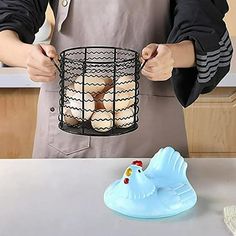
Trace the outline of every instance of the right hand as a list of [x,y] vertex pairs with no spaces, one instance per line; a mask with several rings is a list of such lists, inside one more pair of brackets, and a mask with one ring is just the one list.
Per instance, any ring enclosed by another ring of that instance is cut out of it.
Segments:
[[53,46],[49,45],[42,44],[40,45],[32,45],[31,49],[29,52],[26,64],[27,66],[27,71],[29,75],[31,80],[35,82],[48,82],[52,81],[56,79],[56,68],[51,59],[52,58],[56,60],[58,59],[58,55],[55,48]]

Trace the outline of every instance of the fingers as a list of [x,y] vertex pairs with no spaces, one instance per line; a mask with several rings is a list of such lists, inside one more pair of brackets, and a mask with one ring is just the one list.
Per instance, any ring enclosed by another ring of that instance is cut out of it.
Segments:
[[154,81],[164,81],[170,79],[172,76],[172,69],[169,69],[169,67],[165,68],[163,68],[163,69],[152,72],[147,72],[149,71],[142,70],[142,74],[148,79]]
[[39,45],[36,45],[31,51],[27,61],[27,65],[32,67],[37,68],[43,71],[47,71],[49,69],[47,68],[53,67],[53,63],[52,63],[50,58],[49,57],[45,55],[45,53]]
[[145,60],[149,59],[157,54],[157,52],[158,44],[150,44],[142,50],[142,58]]
[[44,51],[46,55],[47,56],[51,58],[56,59],[58,58],[58,55],[55,48],[51,45],[42,44],[40,45]]
[[35,82],[50,82],[56,79],[55,78],[55,77],[40,76],[30,76],[30,79]]
[[29,67],[27,68],[27,72],[31,75],[39,76],[37,75],[46,76],[52,77],[50,76],[56,76],[56,70],[54,66],[52,69],[52,70],[43,71],[38,69],[39,68]]
[[56,79],[56,69],[52,61],[51,62],[51,58],[53,58],[57,59],[58,56],[54,47],[50,45],[35,45],[29,54],[27,60],[27,70],[31,79],[31,80],[39,82],[47,82]]
[[[155,81],[163,81],[167,80],[172,77],[172,73],[174,66],[174,61],[171,50],[165,45],[160,44],[156,49],[157,54],[156,55],[156,56],[148,60],[144,67],[142,71],[142,74],[150,80]],[[143,51],[148,49],[147,48],[154,50],[155,46],[154,44],[149,44]]]
[[174,62],[172,55],[172,53],[170,49],[165,45],[159,45],[157,49],[157,53],[156,56],[148,60],[146,64],[147,67],[152,66],[157,66],[159,64],[163,64],[168,63],[173,64]]

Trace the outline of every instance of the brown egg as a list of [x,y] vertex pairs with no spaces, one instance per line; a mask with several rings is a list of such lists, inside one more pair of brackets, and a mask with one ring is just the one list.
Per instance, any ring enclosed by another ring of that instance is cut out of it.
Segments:
[[103,100],[105,93],[100,93],[102,94],[98,94],[98,95],[94,97],[95,103],[95,109],[97,110],[101,109],[105,109],[103,102]]
[[103,78],[106,84],[105,87],[102,92],[105,93],[110,89],[113,87],[113,79],[109,77],[104,77],[106,78]]

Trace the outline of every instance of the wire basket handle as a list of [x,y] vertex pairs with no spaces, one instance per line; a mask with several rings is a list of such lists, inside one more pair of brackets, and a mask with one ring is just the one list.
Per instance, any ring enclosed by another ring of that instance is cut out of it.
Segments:
[[143,64],[140,66],[139,72],[141,72],[144,67],[148,61],[149,60],[153,58],[157,55],[157,50],[154,50],[151,55],[148,59],[144,60]]
[[[58,65],[54,59],[55,58],[48,57],[45,51],[41,45],[39,43],[40,49],[41,47],[42,52],[46,57],[50,58],[52,62],[58,71],[60,73],[61,73],[60,66]],[[60,64],[60,60],[59,58],[59,62]]]
[[[61,75],[61,71],[60,68],[57,64],[53,58],[50,58],[56,68]],[[60,58],[59,61],[60,63]]]

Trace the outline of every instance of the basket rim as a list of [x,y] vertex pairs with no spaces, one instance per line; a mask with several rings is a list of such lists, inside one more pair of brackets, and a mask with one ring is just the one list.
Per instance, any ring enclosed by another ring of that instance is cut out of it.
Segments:
[[[80,47],[73,47],[63,50],[60,54],[60,58],[67,59],[65,60],[70,60],[74,62],[76,61],[78,63],[84,63],[84,60],[81,60],[71,59],[65,56],[65,53],[73,50],[84,49],[110,49],[115,50],[113,49],[126,51],[128,52],[132,52],[136,54],[135,55],[133,58],[129,59],[122,60],[115,62],[118,63],[122,63],[131,61],[136,60],[136,57],[141,54],[136,51],[131,49],[130,49],[118,47],[100,46],[82,46]],[[114,62],[107,62],[109,61],[102,62],[86,61],[86,64],[114,64]]]

